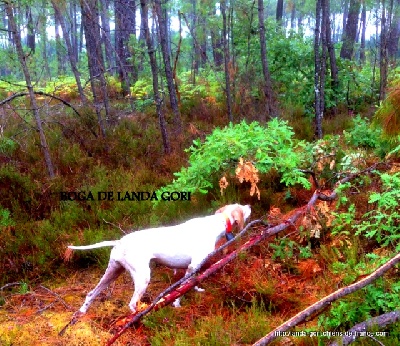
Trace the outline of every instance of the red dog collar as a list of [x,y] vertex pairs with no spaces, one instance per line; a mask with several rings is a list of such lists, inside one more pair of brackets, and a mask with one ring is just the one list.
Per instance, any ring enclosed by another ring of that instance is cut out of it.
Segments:
[[225,218],[226,224],[226,233],[231,233],[232,231],[232,224],[230,219],[229,216],[224,213],[223,214]]

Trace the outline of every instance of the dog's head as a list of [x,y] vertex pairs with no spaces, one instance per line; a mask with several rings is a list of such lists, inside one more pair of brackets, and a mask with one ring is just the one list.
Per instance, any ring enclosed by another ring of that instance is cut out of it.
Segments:
[[215,214],[222,213],[226,214],[227,215],[236,223],[241,231],[244,227],[244,224],[246,220],[247,220],[251,213],[251,207],[248,205],[232,204],[234,205],[227,205],[217,210]]

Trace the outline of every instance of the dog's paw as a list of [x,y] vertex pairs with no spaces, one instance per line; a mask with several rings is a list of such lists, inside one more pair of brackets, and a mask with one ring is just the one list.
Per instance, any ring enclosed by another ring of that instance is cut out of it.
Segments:
[[181,307],[180,302],[180,301],[181,300],[177,299],[172,303],[173,307],[177,308]]
[[198,292],[203,292],[206,290],[197,286],[195,286],[194,289]]

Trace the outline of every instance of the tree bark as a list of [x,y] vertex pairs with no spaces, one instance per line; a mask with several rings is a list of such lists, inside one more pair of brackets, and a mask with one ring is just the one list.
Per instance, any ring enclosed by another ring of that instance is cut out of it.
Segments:
[[380,83],[379,100],[382,101],[385,99],[386,95],[387,82],[388,70],[388,61],[387,38],[387,30],[388,24],[387,26],[386,7],[386,1],[382,0],[381,28],[380,43]]
[[[220,69],[224,62],[222,48],[223,50],[222,36],[218,27],[219,26],[213,25],[210,29],[211,42],[213,57],[214,64],[217,69]],[[216,10],[214,6],[211,13],[212,16],[216,16]]]
[[165,118],[162,107],[162,99],[160,96],[158,84],[158,68],[152,41],[150,34],[148,23],[148,9],[147,5],[146,0],[140,0],[141,10],[141,26],[143,30],[143,34],[147,45],[147,49],[149,57],[152,74],[153,84],[154,100],[156,105],[156,109],[158,117],[160,128],[163,144],[164,152],[168,155],[171,151],[167,131]]
[[400,0],[396,0],[396,4],[393,15],[393,19],[389,29],[389,33],[388,35],[387,42],[388,56],[391,64],[394,65],[396,64],[397,57],[399,45],[400,33]]
[[347,59],[351,60],[353,56],[354,52],[354,47],[356,40],[357,33],[358,27],[358,19],[360,11],[361,4],[361,0],[350,0],[349,10],[347,18],[346,23],[342,37],[343,42],[340,53],[340,57],[343,59]]
[[225,86],[226,100],[228,119],[229,122],[233,122],[232,105],[231,87],[230,83],[229,64],[230,57],[229,56],[229,49],[227,35],[228,32],[227,27],[226,4],[226,0],[221,0],[220,5],[221,12],[223,20],[222,36],[222,40],[224,55],[224,59],[225,81]]
[[113,47],[111,46],[111,42],[110,17],[108,13],[109,9],[109,0],[100,0],[100,6],[101,28],[101,33],[102,41],[104,46],[105,58],[105,66],[108,70],[110,68],[114,65],[113,62]]
[[32,54],[35,53],[36,46],[35,37],[35,26],[33,20],[32,14],[32,10],[30,6],[27,6],[26,10],[27,24],[27,47],[31,50]]
[[366,58],[365,53],[365,45],[366,25],[366,7],[365,0],[364,0],[362,4],[361,17],[362,26],[361,31],[360,50],[360,61],[361,63],[365,63]]
[[[84,93],[80,78],[80,73],[77,66],[76,55],[72,46],[70,38],[66,26],[62,12],[60,8],[59,1],[55,0],[51,0],[52,5],[55,12],[55,17],[60,25],[62,30],[64,39],[67,49],[68,56],[72,71],[74,75],[81,101],[86,104],[88,101]],[[63,10],[66,11],[65,7]]]
[[276,14],[276,21],[279,26],[283,27],[283,9],[284,7],[283,0],[279,0],[277,1]]
[[107,87],[104,72],[105,68],[100,38],[99,18],[97,6],[98,6],[97,0],[80,0],[82,15],[82,21],[84,29],[88,59],[89,70],[91,87],[101,136],[104,138],[106,137],[106,125],[101,112],[101,100],[98,94],[96,80],[98,79],[100,83],[100,90],[102,94],[104,108],[105,110],[105,118],[108,119],[110,114],[109,105],[109,101],[107,91]]
[[12,33],[17,52],[18,58],[22,68],[30,98],[31,108],[33,112],[36,124],[40,139],[41,148],[44,158],[48,174],[51,179],[55,177],[54,167],[52,162],[50,153],[45,134],[42,125],[42,121],[40,117],[38,106],[36,100],[29,70],[26,61],[27,56],[24,54],[22,45],[21,40],[20,31],[16,24],[14,17],[13,9],[12,5],[10,1],[5,1],[5,8]]
[[330,0],[324,0],[323,3],[324,9],[322,12],[323,17],[322,20],[325,24],[324,23],[325,29],[325,35],[326,39],[325,40],[328,52],[330,64],[331,80],[331,84],[333,92],[335,99],[335,104],[333,108],[333,112],[336,116],[337,110],[337,105],[338,101],[336,96],[338,92],[339,84],[338,69],[336,61],[336,57],[334,45],[332,41],[332,34],[330,18]]
[[277,117],[274,101],[272,86],[267,57],[266,42],[266,37],[264,19],[264,4],[263,0],[258,0],[258,11],[259,27],[261,58],[262,67],[264,80],[264,84],[263,88],[265,100],[265,111],[261,118],[262,121],[266,121],[268,116],[271,117]]
[[129,46],[130,37],[132,34],[136,38],[136,0],[114,0],[115,20],[115,48],[116,56],[119,58],[120,62],[117,66],[118,75],[122,85],[124,96],[130,95],[130,88],[131,82],[135,82],[137,79],[137,70],[135,58],[136,56],[136,52],[130,53]]
[[394,310],[396,311],[389,312],[370,319],[366,321],[360,323],[356,325],[346,332],[344,336],[339,339],[339,342],[335,341],[329,344],[329,346],[346,346],[352,343],[364,333],[370,330],[374,331],[377,329],[379,330],[389,325],[400,321],[400,310]]
[[322,18],[323,4],[323,0],[317,0],[316,7],[316,22],[315,26],[314,49],[315,73],[314,83],[315,99],[315,118],[316,134],[317,138],[322,138],[323,134],[322,129],[322,122],[324,111],[325,104],[324,103],[324,96],[325,70],[324,65],[327,61],[323,59],[322,53],[324,49],[321,43],[321,39],[324,35],[322,34],[323,24]]
[[174,122],[174,130],[177,135],[181,134],[182,130],[181,116],[180,114],[177,96],[175,87],[173,74],[170,57],[171,53],[168,48],[169,47],[167,39],[168,35],[166,31],[166,19],[163,15],[163,12],[161,6],[161,0],[154,0],[156,15],[157,17],[160,37],[160,41],[163,58],[165,74],[166,78],[170,101],[170,103],[174,116],[173,120]]

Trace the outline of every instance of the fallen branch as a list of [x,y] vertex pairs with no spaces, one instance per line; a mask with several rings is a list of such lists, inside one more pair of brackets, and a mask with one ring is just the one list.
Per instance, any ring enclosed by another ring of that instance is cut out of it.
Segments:
[[366,332],[375,328],[381,329],[389,325],[400,321],[400,310],[396,310],[391,312],[380,315],[372,318],[366,321],[357,324],[347,331],[344,336],[340,339],[329,344],[329,346],[337,346],[341,345],[344,346],[348,345],[353,342],[362,335],[369,336]]
[[[50,294],[54,296],[57,300],[63,304],[65,308],[69,310],[73,310],[73,308],[68,304],[56,293],[42,285],[38,286],[43,289],[49,293]],[[40,313],[42,311],[40,310],[36,313]]]
[[374,281],[396,265],[396,264],[400,262],[400,253],[394,257],[365,278],[355,283],[340,289],[334,292],[305,309],[269,333],[264,337],[258,340],[253,346],[257,346],[266,345],[270,343],[285,332],[303,321],[316,312],[322,309],[338,299],[350,294],[366,286]]

